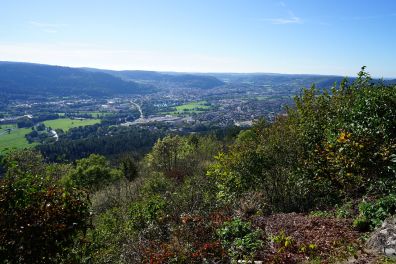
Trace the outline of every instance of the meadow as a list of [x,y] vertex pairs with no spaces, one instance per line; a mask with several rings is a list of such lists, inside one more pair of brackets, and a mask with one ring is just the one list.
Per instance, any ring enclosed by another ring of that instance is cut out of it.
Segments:
[[[25,135],[32,131],[31,128],[19,128],[14,124],[8,124],[6,125],[0,125],[0,153],[4,152],[8,149],[19,149],[27,147],[31,147],[36,145],[36,143],[29,144],[25,137]],[[53,129],[61,129],[66,132],[70,129],[75,127],[91,125],[99,123],[101,119],[83,119],[83,120],[64,118],[61,118],[53,120],[48,120],[43,122],[46,127],[50,127]]]
[[14,124],[4,124],[0,125],[0,134],[2,134],[2,132],[7,131],[5,130],[9,128],[13,129],[16,128],[16,125]]
[[[107,116],[113,114],[112,112],[98,111],[78,111],[74,112],[70,112],[70,114],[75,114],[79,115],[84,114],[91,115],[92,118],[99,118],[103,116]],[[65,113],[58,113],[59,116],[63,117],[67,114]]]
[[[29,144],[25,137],[25,135],[29,133],[31,130],[31,128],[18,128],[17,129],[15,125],[1,125],[2,129],[0,129],[0,153],[6,151],[7,149],[11,149],[15,148],[18,149],[27,147],[32,146],[34,146],[34,144]],[[9,132],[4,128],[12,128]]]
[[96,124],[100,122],[100,119],[81,119],[83,120],[76,119],[64,118],[61,118],[53,120],[49,120],[42,122],[44,123],[46,127],[50,127],[53,129],[61,129],[66,132],[70,129],[75,127],[84,126]]
[[207,103],[207,101],[198,101],[196,102],[191,102],[186,104],[180,105],[175,107],[175,110],[170,112],[166,112],[165,114],[175,115],[179,115],[196,113],[200,113],[205,111],[211,108],[211,106],[206,105]]

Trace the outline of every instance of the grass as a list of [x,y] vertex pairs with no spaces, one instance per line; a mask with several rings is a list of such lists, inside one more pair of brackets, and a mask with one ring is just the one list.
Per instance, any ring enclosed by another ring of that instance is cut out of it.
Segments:
[[82,113],[89,114],[94,118],[98,118],[102,116],[107,116],[113,114],[110,112],[94,112],[96,111],[91,112],[87,111],[88,112],[80,112]]
[[176,110],[174,111],[163,113],[165,114],[176,115],[185,114],[200,113],[205,111],[211,108],[212,107],[204,104],[207,104],[207,101],[198,101],[196,102],[191,102],[186,104],[180,105],[175,107]]
[[[78,111],[74,112],[70,112],[73,114],[87,114],[92,116],[92,118],[98,118],[103,116],[107,116],[112,114],[113,113],[109,112],[93,111]],[[59,116],[63,117],[67,114],[63,113],[58,113]]]
[[[0,125],[0,153],[6,152],[9,149],[19,149],[34,146],[38,144],[36,143],[29,144],[25,137],[25,135],[31,132],[31,128],[17,128],[15,124],[11,124],[9,125]],[[43,122],[47,127],[51,127],[53,129],[61,129],[66,132],[71,128],[82,126],[92,125],[100,122],[100,119],[87,119],[81,120],[65,118],[59,118],[61,119],[49,120]],[[10,133],[5,129],[11,128]]]
[[[3,134],[2,132],[5,132],[5,129],[1,129],[0,132],[0,153],[4,152],[8,149],[17,149],[34,146],[36,144],[29,144],[25,137],[25,135],[31,132],[31,128],[15,128],[16,126],[14,125],[12,126],[16,129],[11,130],[9,134],[7,132]],[[4,128],[4,125],[2,125],[2,128]]]
[[0,124],[0,134],[8,128],[9,128],[13,129],[16,128],[16,124]]
[[53,129],[61,129],[66,132],[70,129],[75,127],[84,126],[96,124],[100,122],[100,119],[82,119],[84,120],[65,118],[59,118],[61,119],[49,120],[42,122],[44,123],[46,127],[50,127]]
[[255,99],[260,100],[266,100],[271,97],[268,96],[256,96]]
[[192,110],[196,110],[197,108],[208,109],[211,107],[206,105],[207,101],[199,101],[197,102],[190,102],[190,103],[178,106],[176,106],[176,110],[179,111]]

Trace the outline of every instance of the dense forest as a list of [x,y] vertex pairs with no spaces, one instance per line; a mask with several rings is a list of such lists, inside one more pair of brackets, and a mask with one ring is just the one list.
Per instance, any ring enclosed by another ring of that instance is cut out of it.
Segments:
[[159,138],[165,134],[162,130],[152,131],[140,128],[128,127],[111,127],[100,125],[94,125],[83,127],[75,128],[61,136],[59,141],[52,143],[39,145],[37,148],[44,156],[47,160],[60,162],[65,161],[73,161],[87,156],[92,153],[104,155],[109,157],[115,155],[126,153],[133,154],[135,156],[140,156],[145,154],[149,151],[156,141]]
[[155,72],[133,71],[116,71],[82,68],[74,68],[30,63],[8,62],[0,61],[0,89],[1,101],[5,101],[11,99],[31,99],[35,97],[42,98],[50,96],[79,96],[102,97],[118,95],[142,95],[160,91],[156,88],[159,84],[171,86],[196,88],[199,89],[209,89],[223,85],[225,83],[212,76],[185,74],[167,74]]
[[198,74],[172,73],[164,73],[152,71],[120,71],[104,70],[88,68],[87,70],[95,72],[104,72],[128,81],[140,81],[153,83],[157,84],[161,83],[162,84],[166,83],[169,85],[201,89],[210,89],[219,86],[224,85],[224,82],[213,76]]
[[83,96],[106,96],[117,94],[143,94],[155,91],[154,87],[140,84],[130,81],[124,81],[116,77],[109,74],[98,72],[91,72],[81,69],[28,63],[0,62],[0,85],[1,95],[3,99],[10,98],[18,99],[28,98],[34,96],[68,96],[72,95]]
[[[75,129],[70,135],[79,138],[72,140],[67,138],[56,144],[44,145],[38,150],[21,150],[8,153],[1,160],[6,172],[0,182],[0,260],[4,263],[239,263],[249,263],[255,260],[265,263],[341,263],[353,259],[363,264],[369,258],[381,261],[391,261],[384,257],[364,251],[365,239],[387,218],[396,212],[396,86],[373,81],[363,69],[353,81],[345,80],[329,89],[306,88],[295,99],[295,106],[289,108],[272,123],[260,119],[250,129],[242,130],[233,137],[217,137],[212,134],[168,135],[140,130],[117,129],[102,131],[100,127]],[[119,151],[123,153],[111,161],[103,155]],[[105,144],[96,133],[107,134],[108,139]],[[83,154],[88,148],[91,154],[87,157]],[[153,148],[140,150],[149,145]]]

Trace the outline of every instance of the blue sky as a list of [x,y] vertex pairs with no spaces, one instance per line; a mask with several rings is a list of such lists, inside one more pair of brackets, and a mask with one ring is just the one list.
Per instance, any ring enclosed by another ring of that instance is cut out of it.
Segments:
[[83,66],[123,70],[129,69],[195,72],[265,72],[355,75],[363,65],[368,66],[368,70],[374,77],[396,77],[396,0],[365,1],[361,0],[334,0],[330,1],[308,0],[273,1],[267,0],[117,0],[108,1],[94,0],[41,1],[0,0],[0,60],[22,61],[79,67]]

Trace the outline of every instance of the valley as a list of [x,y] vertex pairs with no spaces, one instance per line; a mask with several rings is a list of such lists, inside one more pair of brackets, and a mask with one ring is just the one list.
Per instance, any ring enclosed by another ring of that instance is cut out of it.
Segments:
[[[14,148],[32,147],[42,143],[49,144],[59,139],[54,136],[55,131],[61,140],[70,128],[97,124],[104,126],[138,126],[145,129],[184,133],[192,133],[206,131],[213,128],[248,127],[255,121],[262,118],[270,122],[274,121],[275,116],[283,112],[285,107],[293,104],[293,96],[297,95],[302,88],[315,84],[319,87],[327,87],[332,83],[340,82],[342,77],[330,76],[270,74],[195,74],[134,71],[113,71],[93,69],[83,69],[21,63],[4,63],[0,64],[0,70],[8,72],[7,76],[0,76],[0,86],[7,86],[15,76],[28,73],[29,84],[20,79],[14,84],[15,90],[2,90],[3,96],[0,101],[0,123],[2,127],[11,126],[15,128],[0,135],[0,152]],[[38,124],[44,124],[48,133],[31,133]],[[28,87],[42,85],[33,94]],[[51,81],[43,72],[51,71]]]

